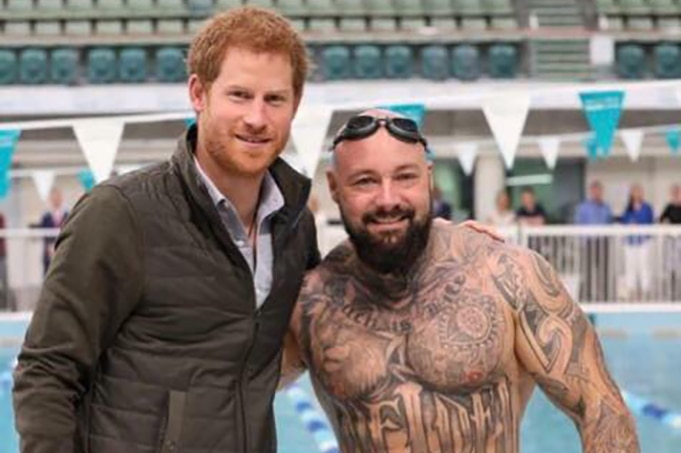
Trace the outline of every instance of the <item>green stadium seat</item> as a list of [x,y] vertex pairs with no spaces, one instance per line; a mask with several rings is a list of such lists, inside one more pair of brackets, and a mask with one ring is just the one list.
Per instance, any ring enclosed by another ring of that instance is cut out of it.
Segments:
[[371,23],[370,27],[372,31],[379,32],[395,32],[397,29],[397,20],[390,18],[381,18],[375,17],[371,19]]
[[29,12],[33,11],[33,0],[6,0],[6,6],[7,10],[19,12]]
[[631,30],[644,30],[642,31],[652,30],[654,27],[652,17],[627,17],[627,28]]
[[355,16],[365,16],[367,12],[364,5],[363,0],[342,0],[336,4],[336,8],[340,15],[357,17]]
[[482,31],[487,29],[487,22],[485,18],[481,17],[463,17],[461,20],[461,28],[465,30]]
[[[230,9],[241,6],[243,4],[242,0],[216,0],[215,6],[216,10],[221,11]],[[203,5],[200,9],[205,13],[211,11],[212,6]],[[193,8],[191,2],[188,7]],[[202,2],[197,2],[200,3]],[[211,2],[206,2],[209,3]]]
[[16,83],[18,72],[18,64],[15,52],[7,49],[0,49],[0,85],[8,85]]
[[457,78],[461,80],[468,81],[477,80],[480,76],[481,70],[480,57],[478,48],[468,44],[463,44],[455,47],[452,51],[451,62],[452,60],[452,74]]
[[423,48],[421,52],[421,74],[424,78],[432,80],[446,80],[449,76],[449,62],[447,50],[443,45],[431,45]]
[[91,48],[87,54],[87,79],[90,84],[106,84],[116,82],[117,66],[117,58],[114,50],[110,48]]
[[339,26],[340,31],[348,33],[355,33],[359,32],[361,33],[366,32],[367,28],[367,21],[363,18],[349,17],[340,19]]
[[73,48],[59,48],[51,51],[50,58],[50,81],[56,84],[67,85],[73,85],[77,82],[79,65],[78,60],[78,51]]
[[673,0],[650,0],[651,8],[654,14],[660,16],[673,16],[681,14],[681,7]]
[[34,28],[34,34],[38,36],[55,36],[60,35],[62,30],[60,22],[56,21],[36,21]]
[[301,33],[303,33],[307,31],[305,19],[301,18],[289,18],[289,20],[291,24],[295,30]]
[[90,21],[84,20],[69,20],[65,22],[64,29],[64,33],[69,36],[87,36],[92,34],[92,25]]
[[134,11],[150,11],[154,9],[154,0],[127,0],[127,7]]
[[616,54],[617,54],[616,63],[617,73],[619,77],[627,79],[640,79],[644,77],[647,68],[646,61],[645,52],[642,46],[634,44],[626,44],[618,47]]
[[619,0],[622,12],[626,15],[644,15],[652,13],[650,7],[644,0]]
[[458,26],[456,19],[452,17],[433,17],[430,23],[432,27],[441,31],[448,31],[457,30]]
[[124,4],[123,0],[107,0],[103,1],[97,2],[97,8],[102,10],[111,11],[119,11],[125,14],[126,8]]
[[482,6],[484,11],[489,14],[493,16],[508,16],[514,13],[512,4],[511,4],[510,0],[482,0]]
[[491,23],[490,28],[494,30],[512,30],[518,28],[518,24],[516,19],[512,17],[491,17]]
[[96,21],[95,26],[95,34],[100,35],[119,35],[123,34],[123,22],[119,20],[102,20],[100,21]]
[[46,13],[52,13],[60,11],[64,6],[62,0],[36,0],[35,9],[43,14]]
[[452,3],[452,0],[422,0],[425,15],[436,17],[434,16],[451,15],[455,14],[455,9]]
[[403,30],[416,31],[426,27],[426,23],[424,18],[419,18],[416,17],[412,18],[402,18],[400,21],[400,28]]
[[492,78],[501,79],[511,79],[517,77],[518,67],[518,52],[515,46],[504,44],[496,44],[489,47],[488,60],[489,74]]
[[336,23],[334,19],[328,18],[310,18],[308,25],[308,31],[315,33],[332,33],[336,32]]
[[312,16],[320,16],[324,17],[335,16],[339,14],[334,3],[333,0],[315,0],[311,2],[307,2],[308,14]]
[[681,78],[681,49],[679,45],[666,43],[655,46],[653,53],[653,70],[656,77],[666,79]]
[[168,83],[177,83],[186,80],[187,74],[185,63],[185,59],[183,51],[177,48],[171,47],[157,49],[155,57],[156,76],[157,82]]
[[278,10],[283,14],[289,17],[302,17],[307,15],[307,7],[304,0],[277,0],[277,6]]
[[361,45],[354,48],[354,72],[356,77],[360,79],[378,79],[383,77],[383,65],[380,47],[373,45]]
[[424,12],[423,5],[421,0],[394,0],[395,9],[401,17],[408,17],[423,16]]
[[385,53],[385,74],[387,78],[394,79],[407,79],[412,77],[414,62],[414,57],[412,48],[404,45],[391,45],[386,48]]
[[164,34],[177,35],[185,33],[185,25],[182,19],[167,19],[165,20],[158,20],[157,25],[157,32],[160,34]]
[[456,0],[457,4],[457,9],[456,7],[457,14],[464,16],[481,16],[485,14],[485,10],[484,10],[480,0]]
[[[135,19],[126,21],[126,34],[131,35],[151,35],[154,33],[154,29],[152,20],[138,19]],[[161,22],[159,21],[159,27]],[[160,29],[158,33],[161,33]]]
[[193,20],[188,20],[187,25],[187,29],[188,33],[192,34],[192,35],[199,31],[204,24],[205,24],[206,20],[202,19],[191,19]]
[[30,22],[26,21],[9,21],[5,23],[4,34],[10,36],[27,36],[31,35],[31,26]]
[[186,11],[185,1],[181,0],[157,0],[157,6],[160,10],[167,11]]
[[616,31],[620,31],[624,29],[624,21],[623,17],[608,17],[607,20],[607,29],[610,30]]
[[245,2],[247,5],[265,8],[270,9],[274,9],[276,8],[273,0],[246,0]]
[[393,0],[365,0],[366,7],[367,9],[367,13],[372,16],[394,16],[398,14],[392,1]]
[[119,75],[119,80],[124,83],[140,83],[145,81],[147,77],[147,61],[145,49],[140,48],[126,48],[120,51],[118,67]]
[[47,51],[43,49],[27,48],[29,49],[22,50],[19,55],[19,80],[21,84],[31,85],[46,83],[48,79],[48,62]]
[[94,9],[94,0],[66,0],[66,8],[70,10],[77,11],[89,11]]
[[657,25],[660,30],[665,31],[674,32],[678,32],[681,28],[681,24],[679,18],[675,17],[659,17],[657,23]]
[[[187,0],[187,6],[188,10],[191,15],[205,17],[211,15],[214,7],[213,0]],[[223,0],[218,0],[218,7],[221,9],[226,9],[226,2]],[[229,2],[230,4],[235,2]],[[239,7],[240,5],[234,5]]]
[[347,46],[339,45],[335,45],[324,48],[321,52],[321,56],[323,73],[324,80],[341,80],[351,78],[352,74],[350,51]]
[[596,5],[596,9],[598,13],[608,15],[617,15],[621,14],[621,10],[618,4],[613,0],[595,0]]

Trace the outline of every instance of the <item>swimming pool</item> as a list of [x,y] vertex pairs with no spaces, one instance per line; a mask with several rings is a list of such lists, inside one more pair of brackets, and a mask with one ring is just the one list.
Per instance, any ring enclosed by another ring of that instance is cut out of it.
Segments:
[[[601,338],[609,368],[622,389],[675,411],[681,412],[681,337],[670,335],[665,337],[655,336],[653,331],[654,327],[681,328],[681,315],[598,315],[598,324],[602,332]],[[521,452],[526,453],[581,453],[579,437],[571,422],[559,412],[537,390],[529,406],[521,428]],[[279,453],[318,453],[313,437],[306,430],[293,407],[293,403],[283,394],[278,394],[275,403],[279,442]],[[643,453],[681,453],[681,429],[675,430],[650,417],[637,415],[637,423]],[[4,383],[0,389],[0,453],[18,453],[17,440],[13,430],[10,388]],[[16,352],[16,348],[1,348],[0,353],[0,373],[6,372]],[[312,394],[308,378],[301,379],[302,387]]]

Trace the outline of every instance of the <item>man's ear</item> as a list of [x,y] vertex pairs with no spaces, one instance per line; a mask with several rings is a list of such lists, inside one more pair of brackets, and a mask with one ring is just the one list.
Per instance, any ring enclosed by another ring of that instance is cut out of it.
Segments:
[[188,88],[190,100],[193,108],[196,113],[200,113],[206,108],[207,102],[208,92],[205,85],[201,81],[196,74],[191,74],[188,80]]
[[339,200],[338,191],[338,185],[337,176],[331,168],[326,171],[326,175],[328,187],[331,197],[336,204],[338,204],[338,198]]

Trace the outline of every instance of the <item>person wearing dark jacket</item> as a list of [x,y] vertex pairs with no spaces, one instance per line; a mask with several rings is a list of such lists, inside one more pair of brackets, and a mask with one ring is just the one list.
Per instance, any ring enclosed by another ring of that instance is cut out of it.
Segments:
[[305,271],[319,262],[314,221],[306,205],[311,183],[279,158],[289,136],[291,123],[301,98],[307,64],[304,44],[288,22],[274,13],[255,8],[240,8],[214,17],[195,37],[189,50],[189,95],[198,120],[181,138],[170,161],[101,183],[75,205],[56,242],[54,254],[14,372],[13,400],[21,453],[152,453],[195,452],[234,453],[271,452],[277,450],[272,404],[279,377],[281,346]]

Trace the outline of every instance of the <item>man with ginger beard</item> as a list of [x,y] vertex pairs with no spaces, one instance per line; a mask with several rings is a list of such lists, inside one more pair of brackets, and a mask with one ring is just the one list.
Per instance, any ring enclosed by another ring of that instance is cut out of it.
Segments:
[[333,164],[327,175],[332,198],[338,205],[350,239],[333,250],[316,269],[308,274],[292,319],[283,369],[285,383],[307,368],[319,398],[334,427],[343,453],[465,452],[486,453],[510,453],[519,452],[519,428],[524,410],[536,384],[573,420],[581,436],[585,453],[633,453],[639,451],[634,423],[604,363],[598,338],[579,306],[571,300],[553,269],[536,252],[495,241],[472,230],[430,220],[432,167],[424,152],[427,144],[415,123],[378,109],[350,119],[334,141]]

